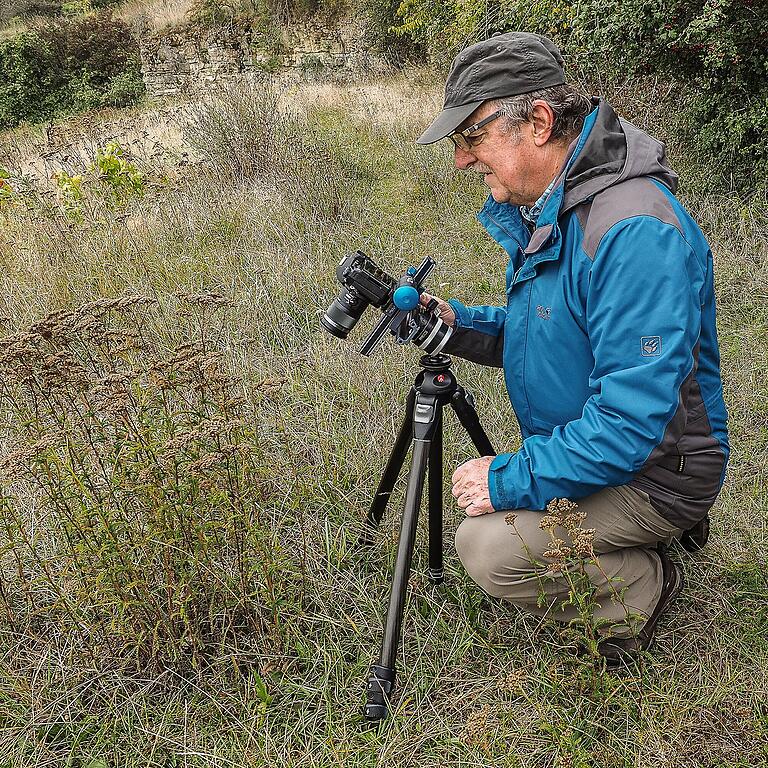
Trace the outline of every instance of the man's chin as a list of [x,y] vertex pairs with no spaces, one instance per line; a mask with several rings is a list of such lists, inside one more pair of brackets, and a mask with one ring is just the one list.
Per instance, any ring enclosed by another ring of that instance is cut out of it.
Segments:
[[509,202],[510,198],[509,192],[503,189],[491,188],[490,193],[494,201],[498,203],[505,203]]

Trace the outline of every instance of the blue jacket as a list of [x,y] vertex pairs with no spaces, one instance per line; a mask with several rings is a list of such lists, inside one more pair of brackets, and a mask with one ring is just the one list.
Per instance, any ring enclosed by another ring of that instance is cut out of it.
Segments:
[[445,351],[480,363],[503,367],[509,396],[524,438],[519,451],[497,455],[488,471],[491,501],[497,510],[524,508],[542,510],[552,498],[580,499],[605,487],[628,484],[648,493],[655,508],[672,523],[686,529],[705,515],[722,485],[729,451],[716,336],[712,254],[701,231],[674,195],[678,177],[665,165],[664,145],[617,116],[608,104],[600,100],[589,117],[540,215],[532,234],[515,206],[488,200],[477,218],[509,255],[506,277],[506,307],[466,306],[452,299],[457,325]]

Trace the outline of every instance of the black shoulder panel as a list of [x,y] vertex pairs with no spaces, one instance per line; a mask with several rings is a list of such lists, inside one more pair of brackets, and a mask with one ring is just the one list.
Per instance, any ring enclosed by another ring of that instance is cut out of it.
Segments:
[[582,247],[590,259],[594,258],[603,236],[617,223],[625,219],[637,216],[650,216],[675,227],[682,233],[682,228],[671,204],[663,192],[649,179],[641,177],[628,180],[611,187],[596,195],[592,201],[578,206],[576,212],[584,233]]

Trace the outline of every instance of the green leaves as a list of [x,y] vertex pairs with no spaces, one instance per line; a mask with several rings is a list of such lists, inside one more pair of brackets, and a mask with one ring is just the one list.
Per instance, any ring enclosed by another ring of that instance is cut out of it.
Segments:
[[106,106],[126,106],[136,102],[145,92],[141,80],[138,46],[127,24],[107,11],[41,23],[0,43],[0,129],[11,128],[24,121],[36,122],[53,118],[75,111]]
[[663,76],[678,84],[669,95],[670,128],[686,146],[723,174],[731,176],[735,186],[746,189],[766,178],[768,166],[768,48],[765,29],[768,22],[768,8],[764,3],[729,0],[673,0],[664,4],[658,0],[587,0],[576,4],[577,12],[568,46],[585,50],[584,65],[586,71],[597,70],[618,80],[637,75]]

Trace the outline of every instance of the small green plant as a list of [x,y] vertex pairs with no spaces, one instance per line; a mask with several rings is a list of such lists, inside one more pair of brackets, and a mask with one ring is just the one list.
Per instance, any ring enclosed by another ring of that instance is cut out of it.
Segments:
[[83,219],[82,203],[83,205],[84,195],[82,186],[83,178],[81,174],[72,175],[63,170],[59,170],[54,174],[54,178],[57,189],[57,197],[65,213],[73,220],[80,223]]
[[99,149],[94,160],[82,174],[71,174],[64,170],[57,171],[54,175],[59,203],[65,214],[74,221],[82,223],[86,205],[94,214],[97,207],[104,206],[110,210],[123,210],[130,201],[143,196],[145,188],[145,177],[126,156],[119,142],[113,141],[108,143],[104,149]]
[[15,198],[15,192],[10,182],[10,172],[2,166],[0,166],[0,209],[2,209],[3,205],[7,204]]
[[106,145],[103,151],[98,151],[94,162],[89,170],[109,191],[116,206],[123,206],[130,198],[141,197],[144,193],[144,175],[124,156],[124,152],[118,142],[112,141]]

